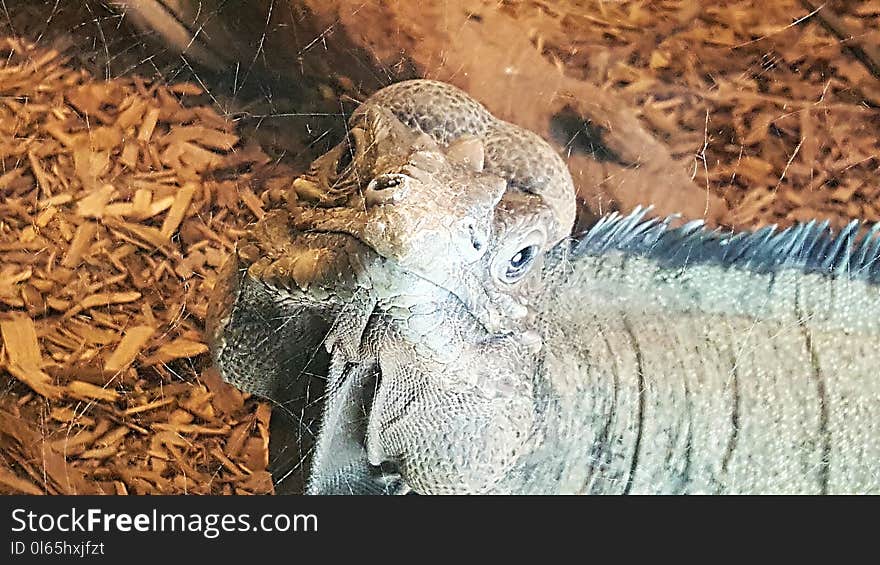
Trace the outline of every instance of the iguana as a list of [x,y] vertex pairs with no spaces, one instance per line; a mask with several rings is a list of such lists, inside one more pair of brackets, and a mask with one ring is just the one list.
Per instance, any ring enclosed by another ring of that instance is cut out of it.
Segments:
[[317,373],[326,380],[323,416],[307,489],[309,493],[880,493],[880,261],[880,227],[853,222],[835,235],[826,222],[735,233],[707,229],[698,220],[674,228],[670,219],[649,218],[646,209],[606,215],[584,233],[570,234],[575,217],[575,195],[570,175],[560,157],[539,136],[499,120],[459,89],[433,80],[394,83],[367,99],[351,117],[345,140],[314,163],[308,173],[294,181],[284,204],[271,211],[243,238],[217,286],[210,322],[213,355],[225,379],[245,390],[276,400]]

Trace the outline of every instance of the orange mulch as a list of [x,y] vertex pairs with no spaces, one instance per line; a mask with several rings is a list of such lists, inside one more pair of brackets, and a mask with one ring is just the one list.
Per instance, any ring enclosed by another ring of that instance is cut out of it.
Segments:
[[0,70],[0,284],[0,374],[4,374],[0,406],[0,492],[51,493],[271,493],[271,479],[267,470],[269,406],[254,401],[222,382],[210,365],[202,332],[206,303],[220,265],[244,226],[262,214],[263,201],[257,196],[266,186],[269,159],[258,147],[243,143],[230,123],[210,108],[190,101],[203,93],[192,84],[160,85],[136,77],[97,82],[85,71],[69,68],[60,53],[12,39],[0,40],[0,54],[7,63]]
[[[646,126],[693,175],[695,184],[725,199],[729,210],[722,223],[744,229],[774,223],[781,225],[816,218],[829,219],[838,227],[853,218],[880,221],[880,73],[880,7],[880,1],[728,0],[713,3],[690,0],[600,2],[528,0],[506,0],[501,7],[520,20],[533,22],[533,44],[572,75],[603,86],[630,104]],[[681,194],[683,202],[695,195]]]

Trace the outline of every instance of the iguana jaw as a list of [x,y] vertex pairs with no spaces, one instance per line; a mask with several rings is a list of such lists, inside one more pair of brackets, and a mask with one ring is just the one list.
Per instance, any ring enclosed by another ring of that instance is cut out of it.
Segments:
[[[299,334],[284,347],[290,379],[303,379],[301,361],[313,358],[316,347],[331,352],[330,368],[310,367],[331,377],[318,451],[327,451],[329,456],[315,461],[312,492],[332,492],[358,485],[367,492],[405,489],[400,480],[380,471],[385,461],[377,438],[389,428],[394,433],[395,404],[400,400],[398,387],[383,394],[384,380],[378,377],[386,367],[395,367],[385,377],[394,383],[403,359],[397,358],[395,349],[418,351],[419,355],[406,365],[419,367],[419,372],[432,375],[433,367],[442,366],[468,345],[445,343],[436,327],[462,327],[460,334],[477,343],[491,336],[453,293],[405,270],[380,255],[349,233],[289,230],[287,218],[269,215],[241,241],[233,263],[227,269],[226,278],[217,285],[218,305],[212,308],[212,321],[209,326],[213,350],[219,366],[223,367],[232,310],[240,299],[239,286],[256,285],[274,294],[279,302],[292,306]],[[373,394],[357,379],[370,378],[383,400],[379,413],[372,411]],[[364,415],[379,418],[371,422],[372,438],[368,436]]]
[[[425,473],[412,458],[416,447],[407,443],[412,436],[428,443],[423,450],[438,462],[452,458],[443,451],[464,446],[467,440],[488,430],[493,438],[517,430],[517,437],[501,443],[518,445],[528,437],[529,429],[518,429],[519,424],[529,427],[528,405],[519,410],[517,424],[495,425],[506,420],[495,415],[510,405],[506,396],[528,398],[509,389],[513,385],[501,383],[494,389],[493,378],[517,373],[511,370],[495,370],[483,361],[485,347],[522,352],[514,338],[491,334],[454,293],[404,269],[348,233],[289,230],[275,231],[275,219],[267,218],[251,232],[262,236],[243,239],[238,256],[249,280],[273,289],[281,301],[297,304],[297,318],[324,319],[322,327],[303,328],[302,337],[289,347],[314,347],[314,333],[320,334],[319,346],[329,352],[328,394],[311,474],[310,492],[330,493],[371,492],[402,492],[409,488],[394,470],[398,470],[422,492],[484,491],[510,464],[518,448],[513,446],[488,465],[480,465],[479,485],[468,474],[471,467],[451,470],[444,483],[424,482]],[[432,412],[456,413],[457,407],[465,407],[469,415],[456,416],[450,427],[481,422],[480,429],[455,430],[455,443],[445,441],[445,424],[430,419]],[[524,364],[514,361],[514,352],[501,355],[519,368]],[[258,243],[257,262],[245,263]],[[425,400],[410,400],[422,390],[431,395]],[[298,375],[299,367],[290,367],[292,376]],[[420,426],[428,415],[428,426]]]

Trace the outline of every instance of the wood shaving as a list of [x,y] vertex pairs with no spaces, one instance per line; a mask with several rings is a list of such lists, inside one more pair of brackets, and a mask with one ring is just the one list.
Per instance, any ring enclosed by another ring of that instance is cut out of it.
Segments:
[[[217,273],[237,234],[262,211],[259,198],[268,157],[251,148],[243,159],[239,139],[229,121],[189,98],[200,98],[203,89],[195,85],[164,86],[133,77],[102,81],[66,65],[62,54],[11,38],[0,41],[4,63],[0,73],[0,134],[10,142],[0,142],[0,330],[0,375],[9,391],[0,402],[0,493],[268,493],[273,486],[266,476],[268,437],[265,410],[211,373],[203,331],[205,306]],[[230,191],[218,198],[216,176],[233,169],[235,180],[222,179]],[[197,238],[183,237],[179,230],[197,223]]]

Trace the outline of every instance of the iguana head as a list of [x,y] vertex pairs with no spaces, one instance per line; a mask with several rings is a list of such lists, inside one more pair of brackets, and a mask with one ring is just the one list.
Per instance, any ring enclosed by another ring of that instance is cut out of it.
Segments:
[[[241,354],[227,343],[231,306],[241,298],[240,284],[259,284],[271,290],[278,300],[297,304],[297,317],[327,321],[306,325],[298,342],[313,348],[312,333],[323,338],[319,346],[329,351],[328,398],[310,480],[311,492],[370,492],[399,487],[400,481],[420,493],[492,492],[535,438],[535,404],[532,377],[542,341],[535,329],[534,303],[543,288],[543,257],[569,233],[574,217],[574,192],[563,161],[539,137],[490,116],[480,105],[449,85],[425,81],[395,84],[372,97],[353,114],[345,140],[313,163],[310,171],[294,182],[285,207],[270,212],[238,245],[239,286],[220,285],[221,300],[213,315],[214,352],[223,371],[224,358]],[[227,379],[240,384],[244,379],[224,370]],[[541,163],[538,173],[523,166],[536,161]]]

